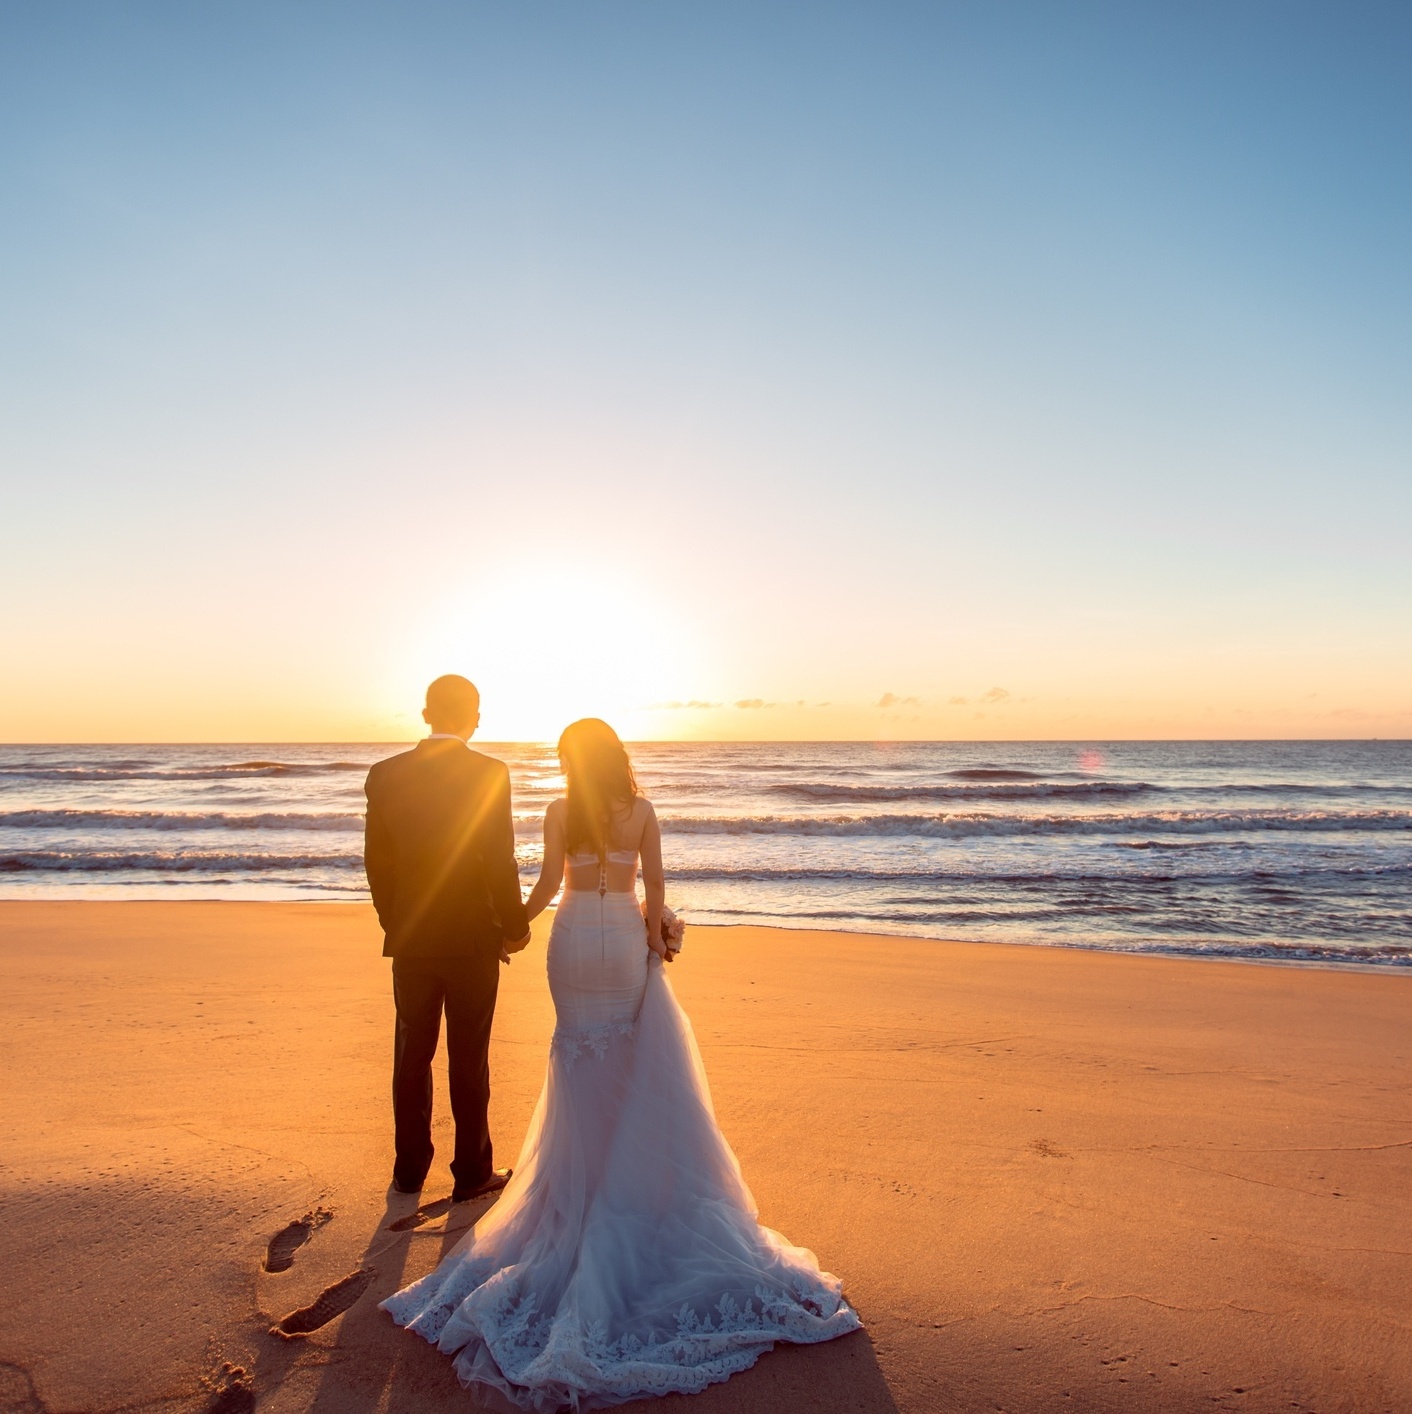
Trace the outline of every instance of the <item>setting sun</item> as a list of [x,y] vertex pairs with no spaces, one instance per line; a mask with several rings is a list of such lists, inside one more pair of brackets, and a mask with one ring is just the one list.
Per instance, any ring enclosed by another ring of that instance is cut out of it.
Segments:
[[411,636],[404,673],[409,701],[415,701],[424,683],[443,671],[459,671],[475,680],[482,693],[481,739],[500,741],[554,741],[568,722],[587,715],[605,718],[627,739],[652,734],[654,702],[686,690],[681,684],[702,671],[701,650],[686,622],[672,619],[662,599],[646,583],[634,585],[631,575],[606,568],[550,569],[482,577],[431,608],[424,626]]

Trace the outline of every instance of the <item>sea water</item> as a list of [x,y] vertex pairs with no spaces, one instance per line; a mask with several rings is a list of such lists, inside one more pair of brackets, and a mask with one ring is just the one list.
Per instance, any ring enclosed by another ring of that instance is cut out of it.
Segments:
[[[1412,742],[1163,743],[1024,743],[642,744],[632,749],[641,785],[655,802],[663,827],[669,901],[690,920],[1179,953],[1412,966]],[[406,748],[387,744],[256,746],[0,746],[0,897],[365,899],[361,853],[362,779],[371,762]],[[512,774],[519,854],[526,886],[536,875],[543,810],[563,787],[552,747],[476,744],[507,763]]]

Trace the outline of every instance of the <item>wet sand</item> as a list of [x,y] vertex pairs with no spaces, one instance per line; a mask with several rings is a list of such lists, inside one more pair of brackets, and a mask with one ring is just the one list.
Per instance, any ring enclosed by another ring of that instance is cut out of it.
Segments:
[[[671,979],[695,1023],[721,1120],[767,1220],[842,1276],[868,1330],[823,1347],[779,1350],[722,1387],[641,1407],[662,1411],[1196,1410],[1412,1411],[1412,977],[747,928],[693,929]],[[128,1410],[351,1413],[475,1408],[441,1356],[375,1310],[381,1296],[430,1268],[482,1208],[449,1205],[447,1116],[439,1116],[437,1165],[422,1201],[389,1195],[391,990],[372,911],[360,905],[0,902],[0,1049],[2,1056],[0,1407],[6,1414]],[[511,1163],[542,1078],[551,1011],[543,976],[543,919],[534,946],[504,973],[492,1061],[497,1159]]]

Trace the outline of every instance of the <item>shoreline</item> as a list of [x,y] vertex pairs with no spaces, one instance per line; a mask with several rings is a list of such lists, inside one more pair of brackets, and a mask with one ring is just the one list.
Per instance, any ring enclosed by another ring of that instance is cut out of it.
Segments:
[[[752,1414],[782,1408],[873,1414],[1065,1407],[1150,1413],[1199,1407],[1361,1413],[1412,1408],[1407,1292],[1412,1275],[1412,1113],[1412,996],[1382,968],[1181,967],[1203,959],[796,930],[698,925],[669,976],[693,1021],[719,1115],[766,1221],[842,1277],[867,1330],[821,1347],[777,1349],[750,1371],[685,1403],[635,1406],[660,1414]],[[179,1414],[255,1409],[261,1414],[470,1408],[443,1356],[382,1318],[375,1302],[432,1266],[482,1209],[448,1204],[444,1059],[437,1064],[437,1162],[422,1201],[388,1193],[392,1013],[387,963],[367,904],[0,901],[0,1052],[5,1060],[0,1248],[16,1299],[0,1310],[0,1374],[37,1408],[161,1407]],[[503,976],[492,1055],[497,1162],[512,1163],[542,1081],[552,1014],[542,963],[547,917]],[[313,1220],[286,1268],[266,1263],[277,1236],[308,1214]],[[292,1339],[273,1328],[312,1305],[319,1325]]]
[[[747,920],[737,923],[686,923],[690,932],[748,928],[785,933],[818,933],[844,938],[905,940],[931,944],[1056,950],[1135,958],[1155,958],[1202,963],[1230,962],[1245,965],[1412,976],[1412,943],[1405,956],[1379,961],[1249,955],[1219,952],[1203,953],[1176,947],[1129,948],[1092,943],[1066,942],[1047,938],[1030,941],[1008,938],[969,938],[933,935],[914,931],[885,932],[840,926],[820,928],[803,923],[789,923],[771,915],[764,921]],[[7,895],[0,891],[0,909],[14,905],[32,906],[54,904],[112,905],[249,906],[256,905],[370,908],[369,898],[292,897],[284,898],[263,896],[239,898],[212,896],[180,898],[155,892],[121,896],[107,895]],[[552,918],[556,905],[550,905],[545,918]]]

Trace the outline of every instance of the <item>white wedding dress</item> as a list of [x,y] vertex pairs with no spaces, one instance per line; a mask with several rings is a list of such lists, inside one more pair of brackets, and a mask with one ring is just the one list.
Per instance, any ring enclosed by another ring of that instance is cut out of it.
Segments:
[[[557,1017],[544,1086],[510,1183],[498,1201],[434,1272],[381,1303],[394,1320],[451,1355],[463,1385],[497,1391],[517,1407],[539,1411],[601,1408],[649,1395],[698,1391],[750,1366],[777,1342],[821,1343],[861,1326],[836,1278],[820,1270],[814,1255],[761,1225],[737,1161],[717,1124],[692,1030],[657,957],[647,948],[635,890],[607,891],[607,865],[572,857],[565,877],[583,876],[585,861],[599,871],[599,888],[566,888],[548,942],[548,974]],[[619,882],[636,872],[636,854],[609,855]]]

